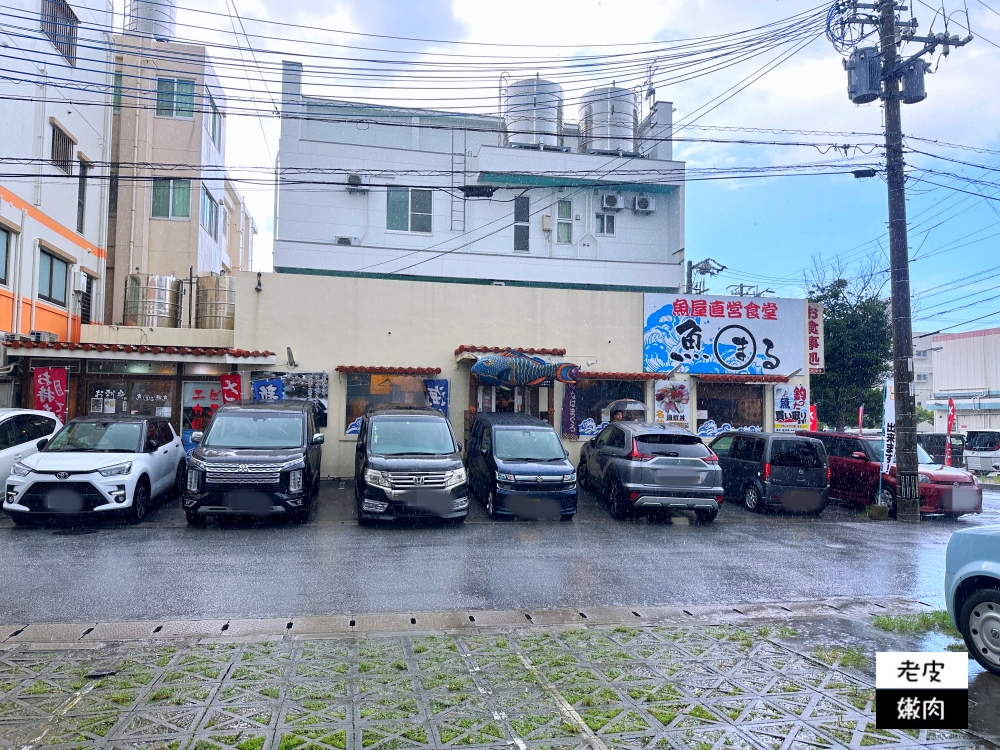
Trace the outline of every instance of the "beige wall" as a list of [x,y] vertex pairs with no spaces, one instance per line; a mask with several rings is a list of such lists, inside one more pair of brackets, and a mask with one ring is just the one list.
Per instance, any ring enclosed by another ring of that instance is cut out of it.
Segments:
[[[344,436],[345,406],[345,377],[335,371],[338,365],[409,367],[441,367],[439,378],[450,379],[451,420],[460,440],[464,430],[464,414],[469,401],[469,363],[458,363],[454,352],[461,344],[566,349],[564,359],[591,371],[642,372],[643,294],[637,293],[441,283],[284,274],[263,274],[260,293],[254,290],[258,275],[238,272],[234,346],[238,348],[278,351],[277,370],[293,369],[284,365],[286,347],[291,347],[299,371],[326,371],[330,377],[329,424],[324,448],[323,473],[338,476],[352,475],[354,436]],[[765,425],[773,424],[773,388],[765,386]],[[555,383],[555,424],[560,425],[563,388]],[[579,454],[579,442],[565,442],[575,463]],[[790,381],[808,385],[807,375]],[[652,383],[647,388],[647,403],[651,403]]]
[[222,330],[186,328],[143,327],[112,325],[82,325],[80,339],[81,343],[92,343],[198,347],[213,348],[233,348],[234,331]]

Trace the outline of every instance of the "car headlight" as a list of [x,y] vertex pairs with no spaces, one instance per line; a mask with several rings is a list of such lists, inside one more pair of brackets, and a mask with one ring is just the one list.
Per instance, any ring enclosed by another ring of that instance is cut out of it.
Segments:
[[571,483],[576,482],[577,477],[575,471],[568,475],[563,475],[563,481],[567,483]]
[[187,474],[187,490],[193,492],[197,492],[200,486],[201,472],[195,468],[189,468]]
[[385,487],[390,487],[391,484],[388,478],[383,472],[370,468],[365,471],[365,479],[366,483],[373,485]]
[[201,471],[207,471],[207,465],[202,461],[192,456],[188,458],[187,463],[189,469],[195,469]]
[[116,465],[98,470],[100,474],[105,477],[126,475],[130,473],[132,466],[132,462],[127,462]]
[[503,482],[514,483],[516,480],[516,476],[512,474],[509,474],[497,472],[496,475],[498,481]]
[[445,487],[453,487],[465,483],[467,479],[465,468],[460,468],[446,473],[445,480]]
[[33,470],[27,466],[22,463],[18,462],[13,465],[11,470],[14,475],[21,476],[26,476],[30,474]]
[[297,492],[301,492],[303,487],[303,469],[297,469],[290,472],[289,477],[289,492],[295,493]]
[[919,474],[918,483],[929,483],[932,481],[931,480],[927,475],[923,474]]
[[283,464],[282,469],[284,471],[296,469],[305,469],[305,462],[304,457],[301,456],[297,458]]

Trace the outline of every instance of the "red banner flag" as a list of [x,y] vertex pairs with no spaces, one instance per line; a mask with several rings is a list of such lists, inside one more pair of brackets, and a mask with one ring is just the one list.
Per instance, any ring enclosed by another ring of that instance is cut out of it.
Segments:
[[67,420],[68,398],[68,368],[62,367],[46,367],[33,369],[34,399],[34,408],[55,414],[64,424]]
[[240,373],[220,374],[220,381],[222,392],[222,399],[224,403],[238,402],[242,400],[242,379]]
[[859,434],[861,434],[863,429],[863,425],[864,405],[859,407],[858,414],[858,426]]
[[946,466],[952,466],[951,437],[955,419],[955,407],[953,398],[949,398],[948,405],[947,430],[947,434],[945,446],[945,462]]
[[810,431],[818,431],[818,426],[817,409],[815,404],[809,406],[809,427]]

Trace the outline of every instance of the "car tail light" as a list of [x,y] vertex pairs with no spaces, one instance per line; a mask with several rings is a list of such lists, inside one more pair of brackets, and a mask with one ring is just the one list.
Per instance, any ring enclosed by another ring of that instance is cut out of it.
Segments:
[[632,445],[632,449],[626,456],[627,460],[640,461],[646,461],[651,460],[655,457],[650,454],[641,453],[638,448],[637,440],[633,438]]
[[826,472],[826,477],[828,484],[831,480],[831,468],[828,464]]
[[763,475],[763,481],[765,482],[769,481],[770,476],[771,472],[771,465],[769,462],[764,464]]
[[702,459],[705,463],[714,464],[719,464],[719,457],[710,450],[710,454]]
[[720,494],[716,496],[716,500],[718,504],[718,505],[722,505],[724,501],[724,496]]
[[633,503],[637,500],[640,495],[639,491],[630,491],[628,494],[629,501]]

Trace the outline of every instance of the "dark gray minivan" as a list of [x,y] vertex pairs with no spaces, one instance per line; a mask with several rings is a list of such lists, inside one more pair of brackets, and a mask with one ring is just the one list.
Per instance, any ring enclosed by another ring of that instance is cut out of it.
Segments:
[[718,455],[723,474],[724,495],[742,502],[748,510],[761,511],[772,505],[794,512],[820,514],[829,501],[829,464],[823,443],[816,439],[787,434],[729,432],[717,436],[709,446]]

